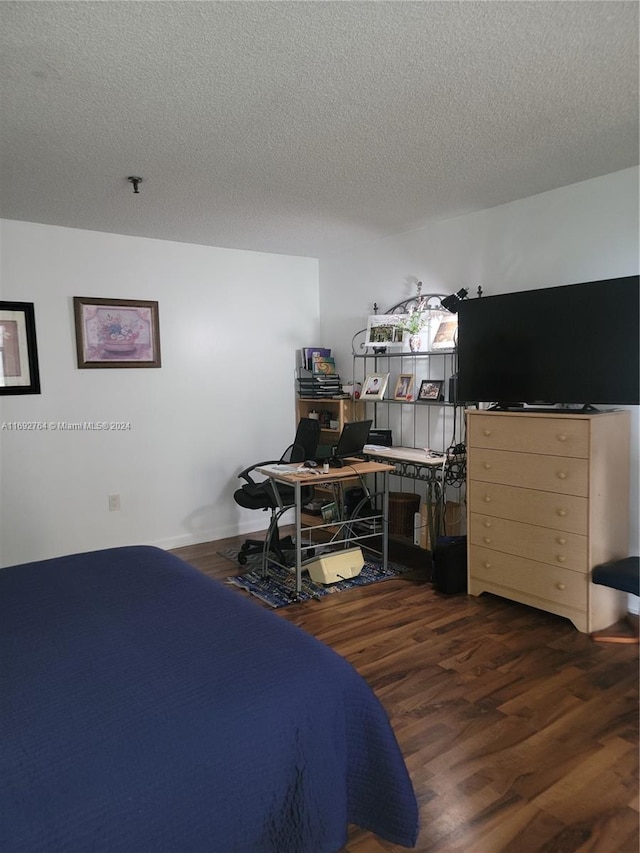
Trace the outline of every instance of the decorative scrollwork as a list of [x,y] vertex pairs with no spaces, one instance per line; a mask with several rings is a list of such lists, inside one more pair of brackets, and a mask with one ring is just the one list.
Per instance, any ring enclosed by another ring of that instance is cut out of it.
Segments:
[[417,290],[417,294],[399,302],[383,313],[396,314],[431,311],[444,311],[441,301],[447,294],[422,294],[423,283],[419,280],[416,285]]

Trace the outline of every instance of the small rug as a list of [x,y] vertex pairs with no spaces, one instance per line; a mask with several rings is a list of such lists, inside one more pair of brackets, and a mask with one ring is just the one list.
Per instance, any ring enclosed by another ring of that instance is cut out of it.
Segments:
[[[300,596],[296,597],[295,588],[296,583],[295,572],[269,562],[269,575],[263,579],[261,572],[261,560],[259,555],[253,555],[247,560],[248,571],[241,575],[227,577],[225,582],[243,589],[274,608],[279,608],[293,603],[311,600],[319,600],[324,597],[344,590],[367,585],[397,577],[413,570],[396,563],[388,562],[386,572],[381,563],[368,559],[359,575],[351,579],[339,581],[329,585],[317,584],[311,580],[307,573],[303,572]],[[218,552],[223,556],[237,563],[236,557],[237,551],[225,551]]]

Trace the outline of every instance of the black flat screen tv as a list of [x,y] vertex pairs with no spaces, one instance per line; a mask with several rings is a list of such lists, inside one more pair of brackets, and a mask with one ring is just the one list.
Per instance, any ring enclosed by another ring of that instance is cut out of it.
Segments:
[[639,348],[640,288],[638,275],[483,297],[461,302],[458,309],[458,400],[466,402],[489,402],[505,408],[526,404],[554,407],[559,406],[638,405],[640,401]]

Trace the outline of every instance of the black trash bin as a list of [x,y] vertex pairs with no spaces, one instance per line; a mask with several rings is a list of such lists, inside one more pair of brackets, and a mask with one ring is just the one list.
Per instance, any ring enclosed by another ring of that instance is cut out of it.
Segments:
[[432,581],[437,591],[447,595],[465,593],[467,592],[467,536],[453,536],[451,537],[439,537],[436,542],[436,547],[433,552]]

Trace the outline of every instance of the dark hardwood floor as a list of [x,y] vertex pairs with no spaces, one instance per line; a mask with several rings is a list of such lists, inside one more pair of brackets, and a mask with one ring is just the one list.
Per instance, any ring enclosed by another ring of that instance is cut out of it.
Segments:
[[[423,569],[406,576],[275,611],[305,629],[349,660],[368,682],[386,708],[406,760],[420,806],[421,829],[416,849],[424,853],[638,853],[638,646],[594,643],[561,618],[489,595],[444,597],[435,592]],[[217,552],[240,544],[241,537],[178,549],[173,552],[217,580],[243,571]],[[399,853],[403,849],[353,826],[344,853]]]

